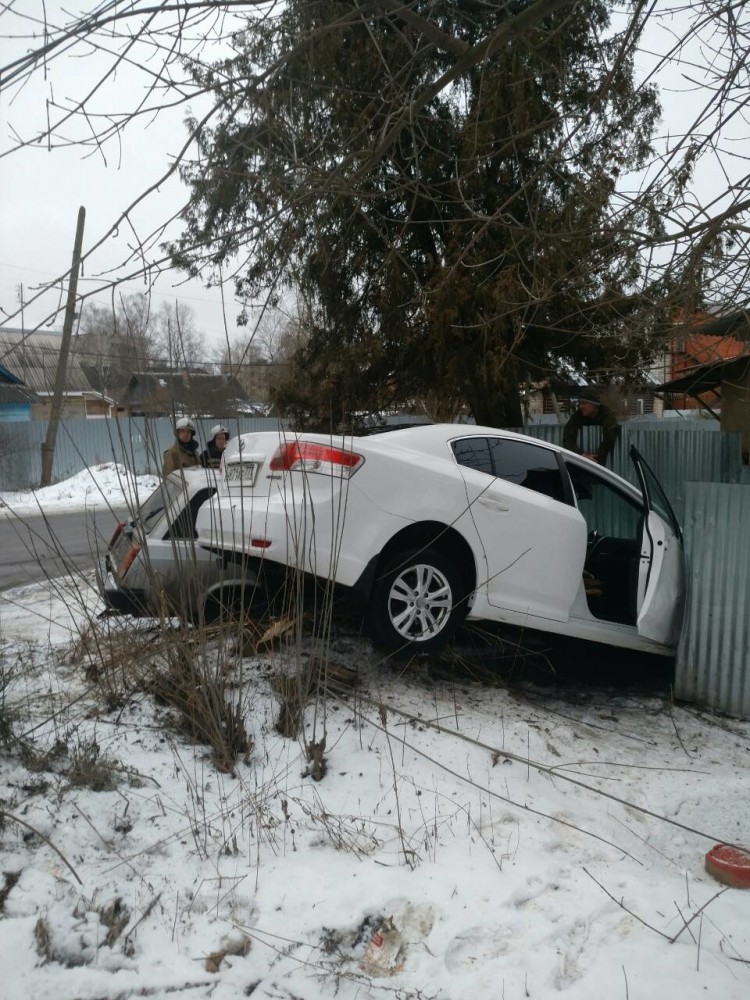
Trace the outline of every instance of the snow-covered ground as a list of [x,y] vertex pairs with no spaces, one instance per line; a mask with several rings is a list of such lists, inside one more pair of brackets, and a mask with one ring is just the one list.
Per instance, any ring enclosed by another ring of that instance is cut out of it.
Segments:
[[121,507],[131,505],[138,499],[143,500],[154,490],[158,482],[158,477],[151,475],[134,476],[121,465],[112,462],[94,466],[58,484],[32,491],[12,492],[0,492],[0,516],[19,515],[43,511],[47,514],[103,506]]
[[[226,656],[225,666],[254,746],[231,775],[216,769],[208,750],[178,734],[165,707],[139,691],[108,707],[78,641],[81,633],[106,645],[110,622],[89,623],[97,597],[59,581],[21,588],[0,598],[4,718],[15,715],[12,737],[0,727],[0,873],[0,958],[4,1000],[127,998],[292,998],[477,1000],[481,998],[659,998],[743,1000],[750,994],[750,891],[722,887],[704,871],[704,854],[716,841],[746,841],[750,827],[750,725],[706,715],[656,696],[483,686],[462,673],[446,680],[427,670],[382,666],[367,643],[352,633],[331,640],[328,661],[357,668],[357,684],[310,701],[305,718],[305,740],[284,738],[273,728],[280,708],[269,678],[294,667],[296,654],[273,643],[262,655]],[[106,762],[113,785],[97,792],[71,777],[79,761]],[[363,963],[381,926],[392,949],[388,974]],[[131,623],[123,629],[125,656],[148,656],[149,639]],[[304,748],[325,736],[326,774],[313,780]]]

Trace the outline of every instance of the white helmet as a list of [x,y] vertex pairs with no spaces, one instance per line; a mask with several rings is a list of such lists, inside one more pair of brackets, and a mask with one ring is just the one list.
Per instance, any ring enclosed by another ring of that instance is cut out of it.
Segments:
[[175,431],[178,431],[182,429],[189,429],[194,436],[196,432],[195,426],[189,418],[184,417],[177,420],[175,424]]
[[210,430],[209,434],[209,438],[212,442],[217,434],[223,433],[228,441],[230,436],[226,427],[220,424],[218,424],[213,426]]

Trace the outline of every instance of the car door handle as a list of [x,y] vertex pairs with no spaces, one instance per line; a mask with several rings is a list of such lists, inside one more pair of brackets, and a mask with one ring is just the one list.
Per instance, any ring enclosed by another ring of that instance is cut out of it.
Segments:
[[489,496],[479,496],[478,502],[489,509],[501,512],[506,512],[510,510],[509,506],[508,506],[499,500]]

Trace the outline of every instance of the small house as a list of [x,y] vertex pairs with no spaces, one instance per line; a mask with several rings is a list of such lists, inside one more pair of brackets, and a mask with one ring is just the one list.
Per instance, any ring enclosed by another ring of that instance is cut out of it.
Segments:
[[657,391],[671,397],[684,394],[690,397],[719,420],[723,431],[739,431],[742,435],[742,454],[744,464],[750,463],[750,353],[698,366],[676,378],[657,387]]

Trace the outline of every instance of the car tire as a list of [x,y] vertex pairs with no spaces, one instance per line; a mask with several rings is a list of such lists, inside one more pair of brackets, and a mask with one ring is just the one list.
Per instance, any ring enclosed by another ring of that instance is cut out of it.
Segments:
[[377,576],[372,590],[365,621],[368,633],[376,646],[391,654],[404,656],[433,652],[441,648],[448,642],[462,622],[466,614],[466,590],[461,572],[449,557],[436,550],[427,548],[410,550],[391,557]]
[[237,584],[222,587],[209,594],[203,606],[200,623],[207,625],[237,621],[244,621],[250,616],[260,615],[265,607],[265,596],[257,581],[253,581],[244,586]]

